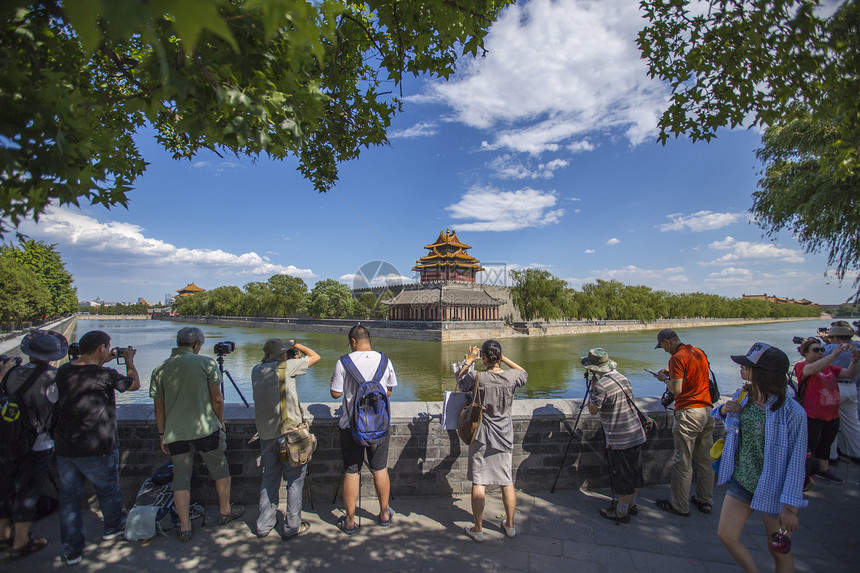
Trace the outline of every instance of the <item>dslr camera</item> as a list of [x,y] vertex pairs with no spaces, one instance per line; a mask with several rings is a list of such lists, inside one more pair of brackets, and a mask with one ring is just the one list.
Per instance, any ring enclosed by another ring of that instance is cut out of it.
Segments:
[[661,403],[664,408],[667,408],[673,404],[675,400],[675,395],[667,389],[661,397]]
[[124,354],[127,349],[127,347],[117,347],[116,349],[117,363],[121,365],[121,364],[125,364]]
[[214,351],[216,355],[220,356],[224,356],[231,353],[235,350],[235,343],[231,341],[224,341],[215,344]]
[[16,367],[21,365],[23,361],[21,357],[20,356],[16,356],[0,355],[0,362],[4,363],[10,360],[14,361]]
[[70,362],[75,360],[81,356],[82,354],[79,343],[78,342],[74,342],[69,344],[68,351],[68,358]]
[[802,344],[806,339],[803,337],[798,336],[794,336],[791,341],[795,344]]

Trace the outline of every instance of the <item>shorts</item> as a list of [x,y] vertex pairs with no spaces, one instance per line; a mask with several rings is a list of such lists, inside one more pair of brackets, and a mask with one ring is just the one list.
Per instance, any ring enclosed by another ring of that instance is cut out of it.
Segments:
[[167,445],[170,452],[174,472],[173,483],[173,491],[180,491],[190,490],[194,456],[195,451],[199,451],[212,479],[216,481],[231,476],[225,454],[227,444],[221,431],[219,430],[208,436],[194,440],[173,442]]
[[[726,494],[728,496],[738,500],[750,506],[754,495],[754,494],[746,489],[733,478],[727,484],[728,488]],[[779,515],[777,514],[764,514],[778,520]]]
[[0,519],[10,519],[15,523],[23,523],[35,521],[38,513],[37,509],[42,486],[49,474],[50,468],[51,450],[46,451],[30,452],[18,461],[0,465]]
[[344,468],[345,473],[359,473],[365,459],[366,453],[369,468],[373,471],[378,471],[387,469],[389,448],[389,435],[380,443],[369,446],[362,446],[356,443],[349,428],[342,428],[339,430],[340,436],[341,450]]
[[641,444],[633,447],[618,450],[609,448],[608,457],[613,489],[617,495],[630,495],[634,494],[635,490],[644,486],[644,480],[641,459]]

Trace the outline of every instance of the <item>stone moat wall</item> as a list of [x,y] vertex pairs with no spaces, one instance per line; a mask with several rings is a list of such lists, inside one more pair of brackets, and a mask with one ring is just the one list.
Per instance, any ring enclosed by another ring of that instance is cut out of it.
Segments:
[[[462,444],[454,431],[442,430],[440,422],[442,402],[393,402],[389,465],[393,496],[442,496],[469,493],[471,485],[467,478],[467,447]],[[513,472],[516,488],[525,491],[549,491],[557,474],[578,413],[581,400],[518,400],[514,402],[513,417],[515,437]],[[120,478],[126,501],[133,500],[140,484],[154,469],[170,460],[160,451],[151,405],[118,406],[120,446]],[[237,503],[257,505],[260,481],[259,449],[252,409],[239,404],[229,404],[225,413],[227,424],[227,455],[233,477],[232,496]],[[609,487],[605,456],[604,439],[599,419],[589,414],[586,407],[578,424],[558,484],[558,489]],[[305,404],[306,412],[320,444],[308,469],[314,500],[332,499],[340,480],[342,466],[337,425],[340,403]],[[657,420],[661,430],[643,446],[643,461],[646,485],[668,483],[673,449],[671,412],[664,411],[655,397],[636,400],[639,407]],[[198,460],[192,494],[196,501],[214,500],[214,489],[206,481],[206,467]],[[374,496],[371,474],[365,466],[362,481],[363,494]]]

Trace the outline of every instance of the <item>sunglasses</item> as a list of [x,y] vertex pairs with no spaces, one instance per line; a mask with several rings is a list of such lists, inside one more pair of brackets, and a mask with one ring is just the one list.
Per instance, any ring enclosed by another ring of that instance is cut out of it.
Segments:
[[816,348],[811,348],[807,351],[810,352],[822,353],[825,351],[824,348],[820,347],[814,347]]

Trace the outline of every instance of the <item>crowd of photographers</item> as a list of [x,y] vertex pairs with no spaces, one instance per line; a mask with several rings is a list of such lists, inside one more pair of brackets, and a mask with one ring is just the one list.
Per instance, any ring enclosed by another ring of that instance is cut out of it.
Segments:
[[[750,554],[739,538],[744,524],[756,510],[763,516],[777,570],[791,570],[790,533],[799,527],[798,511],[807,504],[801,495],[819,479],[842,483],[831,467],[838,463],[860,463],[860,414],[857,397],[860,324],[836,321],[815,336],[794,338],[801,359],[791,368],[787,354],[765,343],[755,343],[746,354],[733,356],[745,385],[721,404],[707,355],[700,349],[684,343],[671,328],[658,332],[656,348],[670,354],[668,367],[652,374],[666,384],[664,407],[674,402],[674,450],[669,498],[655,501],[658,509],[687,518],[691,505],[706,515],[712,512],[714,483],[727,484],[717,535],[744,570],[756,570]],[[109,335],[101,331],[88,332],[73,345],[55,331],[33,330],[22,339],[21,349],[30,362],[0,355],[0,426],[5,435],[21,438],[0,440],[0,544],[17,560],[48,545],[48,538],[34,536],[31,529],[53,452],[57,459],[61,543],[65,562],[72,566],[82,561],[86,538],[81,507],[84,480],[92,482],[104,521],[103,541],[122,536],[126,523],[119,483],[119,462],[115,393],[139,390],[134,347],[112,348]],[[150,385],[160,446],[173,463],[173,489],[181,542],[191,541],[190,486],[194,455],[199,452],[213,480],[219,503],[219,526],[242,517],[243,507],[230,504],[230,473],[225,454],[223,357],[235,348],[231,342],[220,342],[216,360],[199,354],[205,339],[199,327],[181,328],[171,355],[153,371]],[[285,428],[297,431],[296,444],[307,445],[308,435],[294,380],[321,359],[315,351],[293,341],[267,340],[262,361],[252,371],[256,421],[261,445],[262,480],[256,534],[264,538],[275,528],[281,478],[286,481],[287,509],[282,539],[304,534],[311,524],[301,519],[301,495],[308,462],[287,463],[303,451],[288,451]],[[623,524],[639,513],[635,498],[643,484],[640,449],[654,423],[635,407],[632,387],[603,348],[595,348],[581,362],[592,377],[583,406],[601,418],[606,440],[614,503],[599,514]],[[388,505],[387,437],[362,443],[348,417],[340,422],[347,513],[337,525],[348,536],[356,532],[354,517],[358,474],[366,456],[380,499],[379,525],[390,525],[395,513]],[[349,331],[350,354],[341,357],[332,379],[331,396],[344,399],[344,413],[353,410],[357,389],[373,377],[388,395],[397,383],[392,365],[384,355],[371,349],[368,329],[358,326]],[[728,434],[716,455],[713,440],[715,418],[723,421]],[[126,368],[124,375],[104,365],[114,359]],[[503,528],[510,538],[514,531],[512,518]],[[50,365],[68,355],[70,361],[57,368]],[[480,528],[468,535],[477,542]],[[695,466],[695,493],[690,495]]]

